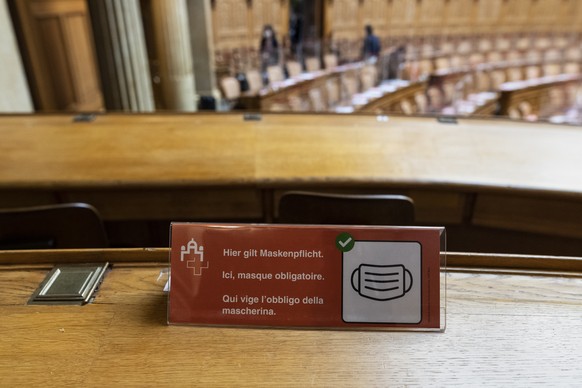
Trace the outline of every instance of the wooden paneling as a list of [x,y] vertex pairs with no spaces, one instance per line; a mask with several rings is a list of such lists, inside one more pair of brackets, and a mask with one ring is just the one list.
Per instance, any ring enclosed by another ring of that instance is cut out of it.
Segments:
[[377,0],[330,0],[325,3],[326,21],[326,32],[333,35],[334,39],[346,39],[354,41],[362,38],[364,25],[370,23],[376,27],[376,31],[381,38],[398,36],[408,38],[416,36],[428,36],[439,35],[445,37],[454,35],[495,34],[506,32],[520,32],[524,33],[581,30],[582,26],[578,23],[582,9],[578,1],[572,0],[387,0],[383,1]]
[[[248,11],[247,0],[221,0],[214,2],[213,13],[213,21],[215,46],[216,50],[246,47],[252,42],[249,42]],[[258,42],[256,44],[258,48]]]
[[499,19],[500,15],[501,8],[501,4],[503,0],[487,0],[485,1],[480,1],[476,3],[476,29],[472,32],[483,33],[491,33],[491,27],[496,25]]
[[288,33],[288,6],[287,1],[257,0],[253,0],[251,4],[251,13],[252,17],[249,25],[251,29],[250,36],[251,42],[259,43],[262,35],[263,27],[268,24],[272,26],[278,34],[279,39]]
[[92,204],[104,219],[110,221],[159,220],[214,220],[235,219],[248,220],[261,219],[263,214],[261,192],[255,189],[236,188],[216,189],[209,188],[185,189],[170,189],[144,190],[137,189],[131,190],[99,190],[67,191],[59,195],[64,202],[83,202]]
[[260,0],[249,1],[245,0],[213,0],[212,14],[214,33],[214,45],[216,50],[246,49],[253,48],[258,50],[261,36],[264,25],[269,24],[273,26],[278,40],[282,44],[282,37],[288,34],[289,5],[288,0],[278,0],[274,1]]
[[327,21],[332,25],[327,27],[332,34],[334,40],[351,39],[363,37],[364,33],[363,31],[358,31],[359,26],[357,14],[359,16],[358,3],[350,0],[335,0],[332,2],[328,2],[328,8],[325,13],[331,16]]
[[[443,43],[447,40],[456,46],[460,40],[485,35],[491,39],[498,38],[502,34],[511,39],[519,35],[528,37],[535,34],[582,32],[582,3],[575,0],[325,0],[313,6],[323,8],[323,53],[332,48],[338,52],[341,60],[352,61],[360,58],[365,25],[370,24],[382,42],[382,49],[386,50],[403,43]],[[214,0],[213,12],[215,45],[220,63],[242,62],[244,66],[255,65],[261,27],[267,23],[273,24],[280,40],[287,34],[290,2],[286,0],[267,1],[261,0]],[[242,66],[236,63],[229,70]],[[246,59],[249,51],[256,52]],[[221,66],[226,69],[229,64]]]
[[416,6],[415,29],[414,33],[417,35],[431,36],[442,33],[440,30],[444,24],[445,14],[445,0],[425,0],[423,1],[418,1]]
[[411,36],[414,32],[413,28],[416,15],[416,0],[392,0],[392,8],[390,25],[394,35],[401,36]]
[[472,224],[479,226],[485,226],[513,230],[517,230],[567,237],[582,238],[581,220],[582,216],[582,204],[573,200],[551,200],[525,196],[489,195],[480,195],[476,201]]
[[90,23],[86,3],[81,0],[44,0],[24,1],[20,0],[15,3],[22,30],[33,80],[32,87],[37,106],[41,110],[95,111],[103,109],[102,99],[97,72]]

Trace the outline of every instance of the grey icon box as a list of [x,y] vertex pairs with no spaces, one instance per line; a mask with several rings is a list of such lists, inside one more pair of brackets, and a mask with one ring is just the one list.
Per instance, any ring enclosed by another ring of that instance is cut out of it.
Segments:
[[342,274],[342,318],[345,322],[354,323],[391,323],[418,324],[422,319],[422,250],[419,242],[365,241],[356,241],[352,250],[343,253]]

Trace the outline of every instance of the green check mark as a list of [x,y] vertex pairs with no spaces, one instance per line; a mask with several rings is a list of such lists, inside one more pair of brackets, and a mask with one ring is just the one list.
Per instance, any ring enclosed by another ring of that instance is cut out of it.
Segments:
[[344,232],[339,234],[336,238],[336,246],[339,250],[343,252],[347,252],[353,249],[355,242],[354,238],[348,233]]

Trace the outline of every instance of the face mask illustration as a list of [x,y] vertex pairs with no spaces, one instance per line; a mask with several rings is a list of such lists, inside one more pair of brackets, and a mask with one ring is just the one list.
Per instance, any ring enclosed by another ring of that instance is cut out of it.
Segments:
[[362,264],[352,272],[351,282],[353,289],[363,297],[379,301],[385,301],[399,298],[403,296],[411,289],[413,282],[412,276],[409,270],[402,265],[374,265]]

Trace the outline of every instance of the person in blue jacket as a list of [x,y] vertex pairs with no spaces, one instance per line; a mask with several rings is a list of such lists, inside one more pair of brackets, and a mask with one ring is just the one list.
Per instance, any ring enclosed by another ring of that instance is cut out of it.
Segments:
[[373,29],[371,25],[365,25],[366,37],[364,38],[363,51],[363,59],[366,60],[373,58],[377,59],[380,53],[381,48],[380,45],[380,41],[378,37],[373,33]]

